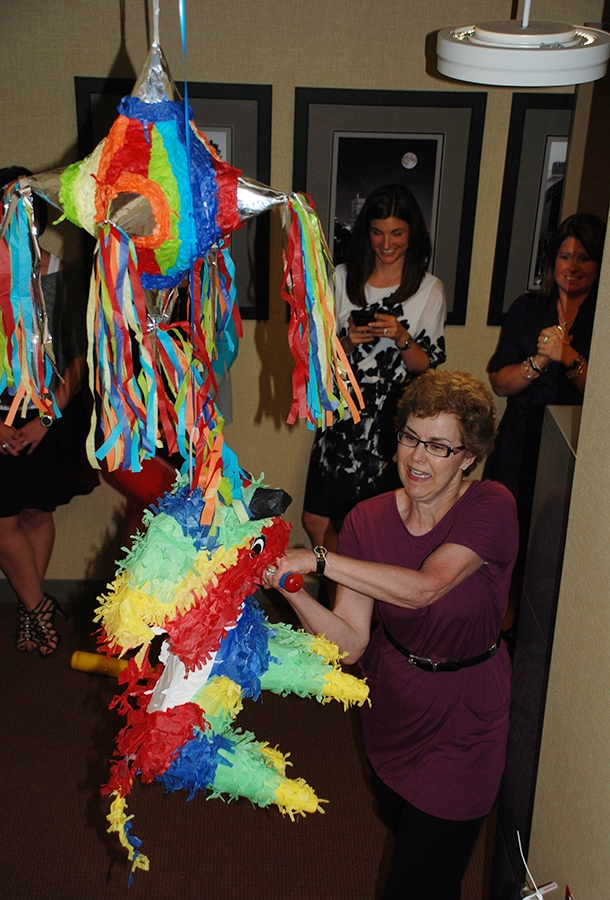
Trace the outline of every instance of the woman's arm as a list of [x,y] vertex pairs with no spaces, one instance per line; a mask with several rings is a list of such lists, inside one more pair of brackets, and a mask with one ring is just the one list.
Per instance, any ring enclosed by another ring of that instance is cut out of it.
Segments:
[[549,360],[561,363],[565,368],[566,377],[573,382],[578,391],[583,394],[586,386],[588,363],[580,354],[578,350],[571,345],[571,336],[560,326],[556,325],[542,330],[538,338],[538,352]]
[[476,571],[483,563],[476,553],[462,545],[448,543],[441,546],[428,557],[419,570],[359,560],[329,552],[326,557],[325,575],[338,584],[336,601],[332,611],[322,606],[304,590],[292,594],[280,589],[280,578],[289,571],[304,574],[317,571],[317,558],[314,552],[305,549],[289,550],[279,562],[276,572],[265,576],[266,584],[279,590],[292,606],[304,628],[310,632],[324,634],[348,654],[346,662],[355,663],[366,649],[370,635],[370,623],[375,599],[403,608],[418,609],[432,604]]
[[86,355],[82,355],[71,360],[68,364],[63,374],[63,382],[60,382],[56,389],[54,394],[56,402],[60,410],[64,410],[78,389],[82,381],[86,371]]
[[377,312],[375,316],[375,321],[371,323],[371,332],[376,338],[385,337],[394,341],[398,350],[400,351],[403,363],[410,373],[420,374],[430,367],[430,357],[415,341],[413,337],[394,315]]
[[305,590],[292,594],[281,591],[296,613],[304,629],[313,634],[323,634],[330,640],[337,644],[342,653],[348,653],[344,660],[348,664],[356,663],[368,645],[370,634],[370,625],[374,603],[373,598],[359,593],[340,585],[337,589],[336,597],[333,611],[323,606]]
[[549,364],[548,357],[536,354],[520,362],[505,366],[495,372],[489,372],[489,379],[493,390],[496,395],[502,397],[510,397],[522,392],[530,385],[532,381],[536,380]]
[[401,354],[403,363],[408,371],[418,374],[427,370],[430,365],[430,359],[428,355],[415,341],[404,326],[403,326],[394,315],[376,312],[374,320],[368,325],[359,327],[355,325],[352,318],[349,319],[347,333],[341,340],[342,347],[347,354],[351,354],[357,345],[370,342],[374,339],[385,337],[394,341]]
[[[401,355],[402,363],[409,372],[419,374],[425,371],[431,366],[435,366],[444,362],[446,358],[444,346],[444,325],[447,312],[443,285],[436,277],[426,275],[419,289],[409,300],[415,320],[409,315],[411,332],[396,318],[388,314],[378,313],[374,325],[374,330],[377,336],[384,336],[393,340]],[[423,306],[418,314],[416,310],[422,302]]]
[[[464,545],[446,542],[428,556],[419,570],[355,559],[332,552],[327,553],[324,574],[332,581],[362,595],[403,608],[416,609],[425,607],[433,603],[472,574],[483,564],[483,560],[473,551]],[[316,572],[317,558],[314,552],[306,549],[287,550],[280,561],[271,583],[273,587],[278,587],[280,577],[290,571],[305,574]]]
[[[69,361],[63,375],[63,382],[59,383],[54,393],[55,400],[60,411],[64,410],[76,392],[82,380],[86,367],[86,356],[81,356]],[[25,423],[18,431],[21,441],[28,445],[27,455],[32,453],[48,432],[47,428],[41,424],[40,418],[36,417]]]
[[427,293],[425,305],[416,323],[410,323],[418,341],[425,349],[430,361],[430,366],[435,367],[446,361],[444,330],[447,314],[447,307],[443,283],[438,278],[427,274],[419,290]]
[[3,420],[0,424],[0,453],[6,455],[19,456],[22,450],[24,450],[26,445],[18,430],[11,426],[6,425]]
[[566,366],[566,377],[570,378],[580,392],[584,393],[588,367],[587,362],[570,343],[559,326],[552,326],[542,330],[537,339],[537,352],[519,363],[505,366],[496,372],[490,372],[489,377],[494,393],[499,396],[509,397],[522,392],[547,369],[551,362],[557,362]]
[[373,335],[370,325],[358,326],[354,323],[353,318],[350,316],[348,320],[347,329],[347,333],[340,340],[343,349],[348,356],[352,353],[356,346],[371,342]]
[[516,299],[510,307],[499,335],[496,349],[488,363],[487,370],[492,389],[497,396],[510,397],[525,391],[540,375],[538,369],[542,371],[549,365],[549,359],[537,352],[537,342],[544,316],[540,309],[540,299],[527,294]]

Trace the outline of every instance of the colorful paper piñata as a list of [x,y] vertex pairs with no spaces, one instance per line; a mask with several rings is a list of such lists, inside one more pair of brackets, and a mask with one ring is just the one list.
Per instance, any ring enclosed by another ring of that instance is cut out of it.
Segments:
[[[295,360],[291,421],[304,416],[311,427],[325,427],[347,411],[356,418],[361,398],[335,333],[332,270],[325,241],[311,201],[302,195],[284,195],[250,181],[221,159],[196,127],[192,112],[180,101],[156,42],[131,96],[122,99],[112,131],[87,158],[65,169],[18,180],[4,192],[0,247],[0,388],[43,408],[53,403],[49,388],[53,360],[45,331],[44,299],[31,276],[39,256],[32,216],[31,191],[37,192],[97,238],[88,310],[90,380],[96,406],[88,443],[91,462],[137,472],[162,442],[186,461],[174,488],[145,513],[143,526],[97,610],[100,646],[107,655],[128,656],[129,664],[119,678],[126,688],[112,703],[125,718],[105,792],[111,795],[110,830],[117,832],[135,870],[149,867],[125,809],[135,779],[161,781],[167,790],[205,791],[212,796],[246,797],[262,807],[274,803],[290,817],[321,810],[320,801],[304,780],[286,778],[286,757],[233,726],[245,698],[257,699],[262,690],[362,705],[368,697],[365,683],[341,671],[338,648],[324,639],[281,625],[269,625],[254,597],[266,566],[275,564],[288,545],[289,527],[281,517],[290,498],[281,491],[271,491],[244,471],[223,438],[223,420],[214,403],[217,375],[225,375],[235,355],[241,330],[231,261],[223,246],[224,238],[250,216],[281,204],[286,220],[283,293],[290,306],[289,344]],[[189,311],[174,321],[177,289],[186,285]],[[151,641],[163,634],[160,658],[151,665]]]
[[[127,720],[117,739],[117,755],[105,793],[111,794],[110,830],[117,831],[134,869],[148,867],[148,859],[140,851],[141,841],[133,835],[125,801],[137,775],[144,782],[160,780],[168,791],[187,789],[190,798],[200,789],[212,796],[245,797],[262,807],[275,803],[289,818],[321,810],[319,798],[303,780],[286,778],[286,757],[232,725],[246,698],[257,700],[262,690],[316,698],[323,703],[335,698],[346,705],[365,702],[369,692],[364,682],[340,670],[338,648],[324,638],[268,622],[253,596],[268,565],[276,563],[288,544],[289,525],[280,516],[290,499],[284,492],[265,488],[240,470],[241,489],[235,492],[235,504],[227,485],[218,485],[230,502],[217,506],[219,528],[207,531],[199,524],[204,500],[200,487],[191,491],[185,476],[144,517],[145,532],[137,538],[96,614],[102,626],[99,640],[102,650],[114,656],[137,650],[119,679],[127,689],[112,702]],[[165,636],[158,664],[151,668],[149,657],[150,643],[159,633]]]

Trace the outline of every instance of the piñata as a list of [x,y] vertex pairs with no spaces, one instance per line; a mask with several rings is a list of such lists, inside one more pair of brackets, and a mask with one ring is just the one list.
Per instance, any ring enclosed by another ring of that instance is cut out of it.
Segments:
[[[257,699],[262,690],[362,705],[369,693],[365,683],[341,671],[338,648],[323,638],[267,622],[254,597],[266,566],[275,564],[288,545],[289,527],[282,517],[289,499],[283,491],[269,489],[246,472],[224,440],[222,417],[214,404],[218,376],[229,371],[241,332],[231,261],[224,240],[248,218],[274,206],[283,207],[286,227],[283,295],[290,305],[289,344],[295,360],[290,423],[303,416],[310,427],[325,427],[348,410],[356,418],[362,400],[335,332],[332,269],[324,237],[311,201],[303,195],[284,195],[251,181],[221,159],[197,127],[191,110],[179,98],[156,38],[131,96],[123,98],[112,130],[89,157],[65,169],[21,179],[5,190],[0,238],[0,389],[14,393],[12,414],[34,402],[42,411],[51,405],[52,346],[45,330],[44,299],[34,283],[38,250],[32,210],[32,190],[60,208],[65,216],[97,238],[88,309],[90,385],[96,402],[87,451],[93,464],[137,473],[162,444],[185,460],[181,476],[144,516],[144,524],[96,612],[103,653],[130,658],[119,679],[126,689],[112,703],[126,717],[105,791],[112,796],[109,831],[117,832],[135,870],[148,867],[125,803],[135,779],[161,781],[167,790],[207,791],[210,796],[245,797],[264,807],[274,802],[289,817],[322,810],[313,789],[301,779],[286,778],[286,757],[233,726],[245,698]],[[188,313],[175,320],[177,290],[186,285]],[[158,662],[150,663],[151,641],[164,636]]]

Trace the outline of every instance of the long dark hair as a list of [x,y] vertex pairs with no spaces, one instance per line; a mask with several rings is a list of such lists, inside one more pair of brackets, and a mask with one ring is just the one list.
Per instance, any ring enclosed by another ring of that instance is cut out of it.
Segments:
[[393,217],[403,220],[409,225],[409,242],[404,260],[401,284],[393,296],[396,302],[403,302],[417,291],[425,274],[431,251],[431,244],[422,213],[415,198],[409,189],[401,185],[391,184],[377,188],[369,194],[356,221],[345,257],[347,276],[346,285],[348,297],[354,304],[362,307],[366,306],[364,286],[374,270],[375,258],[370,241],[370,224],[373,219],[385,219]]
[[561,245],[566,239],[571,237],[579,241],[591,259],[600,265],[603,253],[606,228],[603,222],[595,215],[588,213],[579,213],[571,216],[562,222],[548,244],[543,264],[543,272],[541,288],[541,296],[546,299],[550,298],[555,288],[555,264]]

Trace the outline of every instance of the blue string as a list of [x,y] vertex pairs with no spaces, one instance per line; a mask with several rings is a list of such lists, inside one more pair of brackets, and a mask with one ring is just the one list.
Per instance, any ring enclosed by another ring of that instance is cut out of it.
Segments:
[[[185,141],[187,160],[189,172],[189,184],[191,175],[191,140],[189,122],[189,114],[187,68],[186,41],[186,13],[184,0],[179,0],[179,12],[182,48],[184,69],[184,111]],[[191,339],[193,343],[193,358],[194,356],[194,342],[195,328],[194,305],[193,299],[191,295],[190,313],[191,333]],[[194,411],[196,407],[196,398],[195,379],[191,381],[192,403],[192,407]],[[194,264],[195,260],[191,257],[190,270],[190,284],[192,292],[194,282]]]

